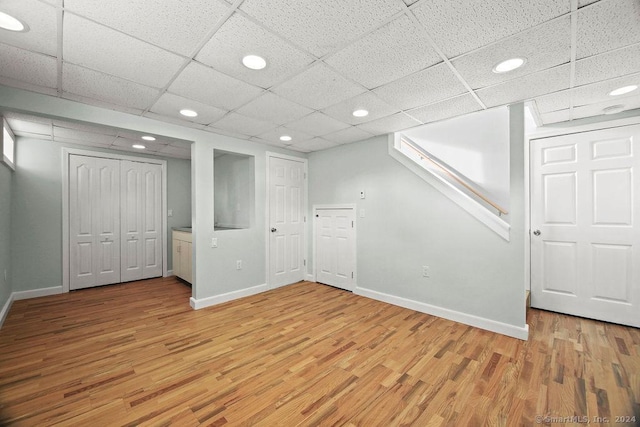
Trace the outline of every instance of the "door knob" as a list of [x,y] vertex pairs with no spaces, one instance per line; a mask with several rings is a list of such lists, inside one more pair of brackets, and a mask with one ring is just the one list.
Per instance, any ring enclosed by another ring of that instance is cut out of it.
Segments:
[[533,231],[533,233],[536,237],[537,236],[541,235],[541,231],[540,230],[537,230]]
[[277,231],[277,229],[275,228],[271,228],[271,231],[272,233]]

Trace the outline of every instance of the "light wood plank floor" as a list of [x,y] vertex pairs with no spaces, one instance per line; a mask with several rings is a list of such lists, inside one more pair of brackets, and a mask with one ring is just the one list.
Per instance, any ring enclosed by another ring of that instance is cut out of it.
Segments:
[[[406,425],[425,426],[536,425],[536,416],[588,417],[592,425],[615,425],[616,417],[640,417],[640,330],[536,310],[529,311],[530,341],[524,342],[413,311],[381,303],[326,286],[305,282],[195,312],[189,306],[190,288],[174,279],[156,279],[15,302],[0,332],[0,425],[96,425],[233,425],[286,426],[305,425],[392,426]],[[547,419],[546,425],[559,425],[558,420]],[[630,426],[640,422],[619,418]]]

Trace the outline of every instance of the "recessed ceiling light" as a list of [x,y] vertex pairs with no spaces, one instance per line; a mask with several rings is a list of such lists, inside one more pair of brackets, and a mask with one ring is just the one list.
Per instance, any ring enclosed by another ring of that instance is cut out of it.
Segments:
[[524,65],[526,61],[524,58],[512,58],[501,62],[494,66],[493,71],[495,73],[505,73],[516,69]]
[[636,90],[639,87],[636,85],[631,85],[627,86],[621,87],[610,92],[609,95],[613,96],[617,96],[629,93]]
[[266,68],[266,60],[260,56],[254,55],[248,55],[242,58],[242,62],[244,66],[250,69],[255,70],[260,70]]
[[141,144],[133,144],[132,147],[136,149],[140,149],[141,150],[146,148],[146,146]]
[[625,108],[624,105],[613,105],[615,106],[610,106],[603,109],[603,113],[608,115],[611,114],[615,114],[624,111]]
[[146,135],[144,136],[142,136],[141,139],[148,141],[155,141],[156,139],[155,137]]
[[199,114],[195,111],[188,109],[182,109],[181,111],[180,109],[180,114],[187,117],[197,117],[198,115]]
[[370,113],[366,110],[362,109],[358,109],[358,110],[353,111],[352,115],[356,117],[365,117]]
[[29,30],[28,26],[22,22],[18,19],[4,12],[0,12],[0,28],[3,29],[15,32],[25,32]]
[[292,137],[288,135],[283,135],[278,138],[282,141],[286,141],[285,142],[293,140],[292,139]]

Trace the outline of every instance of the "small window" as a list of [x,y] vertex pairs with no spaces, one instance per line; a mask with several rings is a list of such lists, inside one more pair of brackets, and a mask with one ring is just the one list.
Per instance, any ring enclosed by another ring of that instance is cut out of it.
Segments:
[[9,127],[7,122],[3,117],[2,121],[3,129],[2,133],[2,137],[0,140],[0,146],[2,150],[2,162],[8,166],[12,169],[15,169],[15,136]]

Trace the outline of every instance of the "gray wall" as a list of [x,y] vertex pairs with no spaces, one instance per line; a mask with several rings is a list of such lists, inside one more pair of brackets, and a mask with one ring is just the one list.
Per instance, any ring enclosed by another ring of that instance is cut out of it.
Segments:
[[[357,286],[521,327],[525,325],[524,290],[524,221],[523,184],[524,120],[521,105],[512,112],[511,162],[513,174],[511,181],[511,200],[512,237],[510,243],[504,240],[417,176],[389,156],[387,137],[380,137],[323,151],[311,153],[309,157],[309,209],[315,204],[356,203],[358,215],[361,209],[365,209],[365,218],[357,217]],[[425,264],[430,267],[431,278],[422,278],[422,268]],[[359,199],[360,190],[366,191],[366,199]]]
[[[108,151],[69,144],[61,144],[43,140],[18,137],[17,142],[16,168],[13,185],[14,195],[12,206],[12,275],[13,291],[23,291],[62,285],[62,146],[87,149],[95,151]],[[190,162],[186,160],[166,159],[167,163],[168,198],[168,208],[173,209],[173,217],[168,218],[168,226],[189,226],[191,221]],[[167,241],[169,251],[168,266],[172,268],[170,235]]]
[[214,221],[216,227],[249,228],[253,218],[254,172],[254,157],[241,156],[230,154],[225,154],[215,158],[214,165]]
[[[12,292],[11,279],[11,220],[12,192],[12,188],[13,174],[10,168],[3,164],[0,164],[0,310],[2,309],[10,296]],[[5,270],[7,273],[7,279],[5,282]]]

